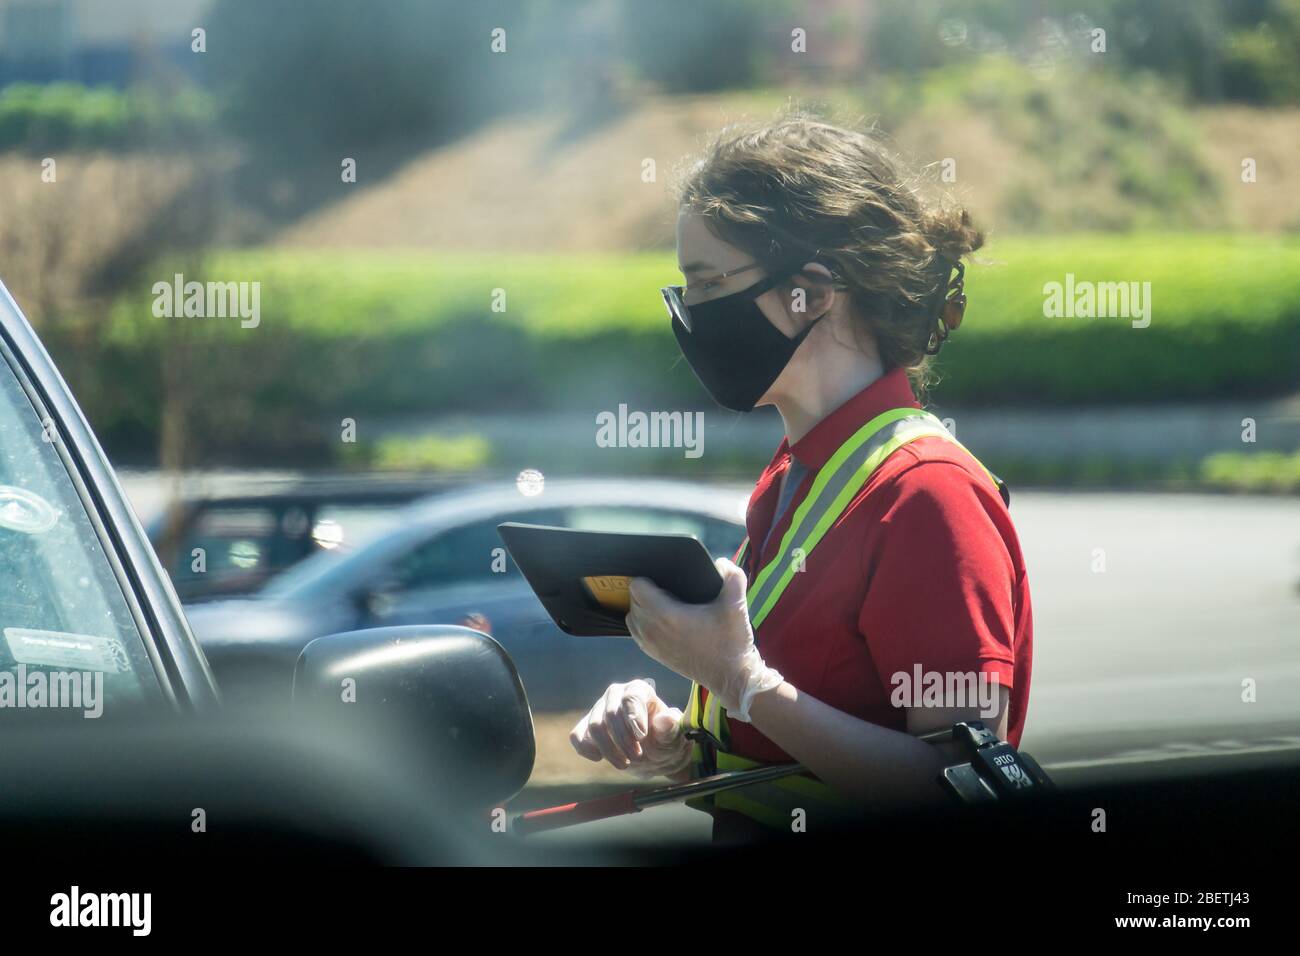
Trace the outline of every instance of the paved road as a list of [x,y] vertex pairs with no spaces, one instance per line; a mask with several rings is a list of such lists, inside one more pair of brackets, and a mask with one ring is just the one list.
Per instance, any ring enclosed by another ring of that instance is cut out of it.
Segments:
[[[1168,738],[1204,739],[1209,730],[1227,739],[1286,727],[1300,734],[1300,499],[1120,494],[1023,494],[1016,497],[1014,512],[1029,566],[1035,613],[1034,684],[1024,744],[1051,761],[1080,759],[1107,746],[1086,744],[1076,729],[1108,734],[1158,732]],[[1242,681],[1256,682],[1257,702],[1242,702]]]

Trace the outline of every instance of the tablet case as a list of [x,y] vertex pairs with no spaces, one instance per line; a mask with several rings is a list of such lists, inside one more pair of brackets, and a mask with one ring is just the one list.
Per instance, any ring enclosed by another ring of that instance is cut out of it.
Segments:
[[626,581],[632,577],[645,577],[686,603],[708,603],[717,597],[723,584],[709,553],[697,539],[689,535],[585,531],[507,521],[497,527],[508,552],[556,624],[566,633],[576,636],[630,636],[624,621],[627,605]]

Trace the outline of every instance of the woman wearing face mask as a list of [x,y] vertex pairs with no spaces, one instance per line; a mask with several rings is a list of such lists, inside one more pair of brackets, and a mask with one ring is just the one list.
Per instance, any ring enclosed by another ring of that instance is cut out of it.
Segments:
[[588,759],[677,778],[793,761],[805,766],[807,774],[718,795],[708,803],[718,839],[743,835],[763,826],[795,830],[883,805],[947,800],[937,781],[946,753],[917,735],[975,718],[1015,745],[1021,737],[1028,700],[1032,644],[1030,599],[1025,568],[1001,484],[917,403],[930,360],[964,315],[963,260],[983,242],[965,211],[927,206],[883,147],[864,135],[797,115],[757,129],[725,131],[687,176],[681,189],[676,248],[686,285],[662,290],[681,350],[705,388],[722,407],[742,412],[774,404],[786,433],[749,500],[746,541],[733,562],[718,561],[724,589],[710,605],[684,605],[641,578],[632,583],[628,627],[644,652],[695,682],[684,711],[659,699],[645,680],[614,685],[573,730],[571,742]]

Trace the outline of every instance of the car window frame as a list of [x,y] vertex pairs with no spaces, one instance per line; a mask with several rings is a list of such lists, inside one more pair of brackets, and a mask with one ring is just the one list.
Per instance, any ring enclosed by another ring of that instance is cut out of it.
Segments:
[[52,422],[56,437],[52,445],[90,522],[150,660],[162,697],[174,709],[207,709],[219,705],[219,692],[210,668],[184,617],[180,603],[89,425],[49,355],[5,287],[0,282],[0,358],[15,377],[41,427]]

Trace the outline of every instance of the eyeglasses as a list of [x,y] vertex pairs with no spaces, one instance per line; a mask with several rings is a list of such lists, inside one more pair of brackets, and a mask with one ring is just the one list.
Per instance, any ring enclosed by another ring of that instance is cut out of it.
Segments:
[[[839,283],[840,279],[836,270],[819,258],[820,249],[811,257],[798,256],[769,270],[769,277],[750,287],[754,295],[759,295],[794,275],[804,272],[806,262],[817,262],[830,269],[832,282]],[[686,286],[668,286],[660,290],[671,319],[679,322],[688,334],[693,332],[689,306],[685,301]],[[718,274],[702,281],[706,283],[712,283],[764,266],[759,261],[730,271]]]
[[[660,289],[671,319],[678,321],[688,333],[693,330],[689,314],[689,307],[684,300],[688,286],[671,286]],[[715,275],[700,281],[704,283],[714,283],[762,267],[762,263],[754,262],[745,266]]]

